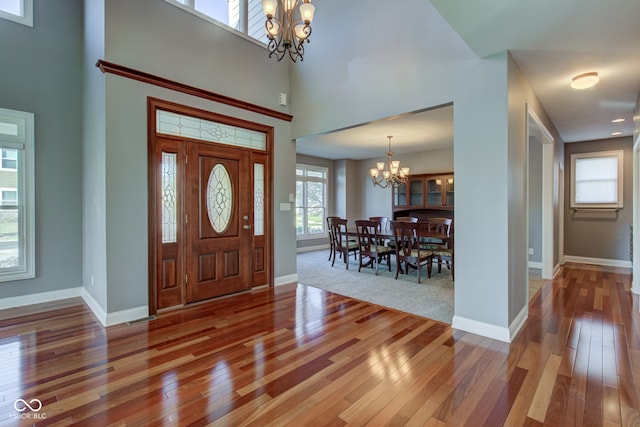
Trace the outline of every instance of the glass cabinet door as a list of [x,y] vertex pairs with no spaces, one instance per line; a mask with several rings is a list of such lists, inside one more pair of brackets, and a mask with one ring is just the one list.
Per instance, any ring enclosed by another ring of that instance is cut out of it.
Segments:
[[446,184],[446,190],[445,194],[446,200],[445,199],[446,205],[447,206],[454,206],[454,177],[452,176],[446,176],[448,177],[444,177]]
[[423,197],[423,182],[425,182],[422,179],[410,181],[410,206],[421,206],[424,204]]
[[393,202],[394,206],[406,206],[407,204],[406,185],[401,185],[397,187],[393,187]]
[[427,180],[427,196],[426,205],[434,207],[435,206],[443,206],[442,197],[443,185],[442,178],[436,177]]

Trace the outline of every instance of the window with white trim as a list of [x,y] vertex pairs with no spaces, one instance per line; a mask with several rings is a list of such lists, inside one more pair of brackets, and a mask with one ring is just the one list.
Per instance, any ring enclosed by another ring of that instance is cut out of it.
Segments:
[[31,27],[33,27],[33,0],[0,0],[0,18],[6,19],[15,22]]
[[571,208],[602,208],[619,209],[623,207],[623,150],[616,151],[583,153],[576,153],[571,155]]
[[316,166],[297,164],[296,169],[296,234],[298,238],[312,238],[321,237],[326,235],[326,221],[328,172],[327,168]]
[[34,158],[34,117],[33,113],[24,112],[0,108],[0,148],[2,168],[0,172],[0,281],[10,281],[35,277],[35,206],[34,187],[35,183]]
[[266,35],[265,18],[261,0],[164,0],[170,3],[176,5],[189,12],[218,24],[223,24],[223,27],[232,29],[254,40],[267,44],[268,42]]

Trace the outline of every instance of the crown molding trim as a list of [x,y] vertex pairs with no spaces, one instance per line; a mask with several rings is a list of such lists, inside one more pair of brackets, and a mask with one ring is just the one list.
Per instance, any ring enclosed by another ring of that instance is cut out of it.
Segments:
[[223,95],[200,88],[171,80],[114,63],[102,60],[98,60],[96,66],[104,73],[108,73],[139,81],[183,93],[250,111],[285,121],[291,122],[294,116]]

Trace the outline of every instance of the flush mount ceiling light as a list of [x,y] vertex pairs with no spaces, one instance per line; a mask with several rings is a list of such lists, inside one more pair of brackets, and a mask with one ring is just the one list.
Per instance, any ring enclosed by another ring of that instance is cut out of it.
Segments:
[[589,72],[582,74],[573,77],[571,85],[572,88],[580,90],[589,88],[595,85],[599,81],[598,72]]
[[623,122],[626,120],[623,118],[619,118],[611,120],[612,123],[618,123]]

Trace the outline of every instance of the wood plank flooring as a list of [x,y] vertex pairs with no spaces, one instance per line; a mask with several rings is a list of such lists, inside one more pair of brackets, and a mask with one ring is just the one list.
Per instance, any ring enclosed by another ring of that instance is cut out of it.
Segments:
[[[531,301],[529,321],[511,345],[452,329],[448,325],[296,284],[250,292],[159,315],[158,319],[103,329],[79,299],[0,312],[0,425],[116,425],[323,426],[363,425],[376,426],[636,426],[640,425],[640,319],[637,296],[631,295],[628,270],[566,264],[556,280],[547,283]],[[26,408],[25,401],[37,409],[37,398],[42,406],[38,412]]]

